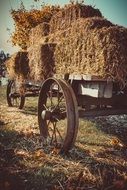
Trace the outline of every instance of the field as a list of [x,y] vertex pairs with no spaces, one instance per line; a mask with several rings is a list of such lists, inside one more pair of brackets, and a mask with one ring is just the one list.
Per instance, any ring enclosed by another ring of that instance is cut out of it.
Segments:
[[0,190],[74,190],[127,190],[127,115],[90,118],[89,120],[81,119],[80,123],[78,135],[75,146],[67,155],[59,155],[57,149],[54,148],[52,152],[49,152],[47,147],[42,147],[39,134],[37,119],[37,106],[38,98],[29,98],[26,100],[25,107],[21,110],[7,106],[6,99],[6,86],[0,88]]

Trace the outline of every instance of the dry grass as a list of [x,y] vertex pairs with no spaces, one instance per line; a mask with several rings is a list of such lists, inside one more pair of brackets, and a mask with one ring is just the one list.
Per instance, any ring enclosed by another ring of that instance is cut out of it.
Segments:
[[45,190],[86,190],[90,189],[95,190],[114,190],[127,190],[127,160],[126,162],[127,151],[126,147],[127,141],[125,137],[127,133],[127,116],[119,116],[91,118],[89,121],[81,120],[76,145],[67,155],[59,155],[56,149],[51,152],[48,151],[48,147],[43,147],[40,141],[37,120],[37,98],[31,98],[27,99],[25,106],[23,110],[19,110],[15,108],[10,108],[6,105],[5,94],[5,87],[0,87],[1,104],[0,105],[0,190],[18,190],[22,189],[29,190],[33,189],[38,190],[44,189]]

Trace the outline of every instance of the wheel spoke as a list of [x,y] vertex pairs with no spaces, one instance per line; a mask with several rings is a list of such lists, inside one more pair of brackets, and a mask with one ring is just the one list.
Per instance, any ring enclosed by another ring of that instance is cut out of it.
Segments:
[[[50,146],[53,142],[53,137],[55,136],[56,139],[55,131],[56,131],[54,123],[51,124],[53,124],[53,128],[54,129],[50,128],[52,131],[52,135],[50,143]],[[54,140],[54,142],[55,142],[55,141]]]
[[62,95],[59,99],[58,104],[59,107],[59,105],[64,98],[64,97],[63,93]]
[[54,108],[54,110],[58,108],[60,104],[64,97],[64,95],[62,95],[59,100],[57,104]]
[[61,121],[55,116],[52,117],[58,122]]
[[60,88],[58,84],[58,89],[57,94],[58,102],[59,102],[60,97],[59,90],[60,92]]
[[53,122],[54,129],[54,133],[55,139],[54,141],[57,145],[57,141],[56,130],[56,122]]
[[59,128],[56,128],[57,132],[59,135],[63,143],[63,141],[64,141],[61,134],[60,133],[58,129]]
[[51,85],[50,90],[50,98],[49,96],[51,103],[51,107],[54,106],[53,101],[53,90]]
[[18,102],[16,97],[16,106],[18,106]]
[[50,123],[51,123],[50,119],[47,124],[47,126],[48,128]]
[[[49,126],[51,122],[50,119],[47,123],[47,128],[52,128],[50,127]],[[50,134],[48,129],[48,135],[50,139]]]
[[14,98],[12,98],[12,102],[13,106],[15,105],[14,100]]
[[45,109],[46,110],[48,110],[48,108],[44,103],[43,106]]
[[52,108],[54,106],[53,101],[52,91],[51,91],[46,94],[48,99],[49,99],[49,100],[51,104],[50,104]]

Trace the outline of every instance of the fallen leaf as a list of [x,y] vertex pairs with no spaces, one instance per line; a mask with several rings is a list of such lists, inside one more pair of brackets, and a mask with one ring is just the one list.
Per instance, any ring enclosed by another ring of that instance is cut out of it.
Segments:
[[51,153],[57,155],[59,154],[60,150],[61,149],[55,148],[54,148]]
[[114,146],[123,147],[125,146],[123,144],[119,139],[115,138],[111,140],[110,144]]
[[23,150],[17,150],[15,151],[16,155],[23,157],[23,156],[28,157],[29,157],[29,153],[27,151]]
[[46,156],[44,152],[42,151],[44,150],[39,149],[41,150],[36,150],[34,153],[34,157],[38,158],[43,157],[45,157]]

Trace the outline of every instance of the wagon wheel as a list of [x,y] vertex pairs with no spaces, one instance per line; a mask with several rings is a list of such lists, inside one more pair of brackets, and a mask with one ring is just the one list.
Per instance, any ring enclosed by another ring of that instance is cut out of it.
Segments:
[[22,109],[24,105],[25,101],[25,96],[20,95],[17,91],[16,93],[16,84],[14,80],[10,80],[7,86],[7,90],[6,94],[7,96],[7,100],[8,106],[13,107],[18,107],[16,108]]
[[75,141],[77,135],[78,123],[78,115],[77,102],[73,91],[69,84],[62,80],[58,80],[53,78],[48,78],[42,85],[42,86],[39,97],[38,106],[38,120],[41,138],[44,145],[49,145],[47,146],[51,148],[55,147],[59,149],[61,153],[65,153],[70,149],[71,149]]

